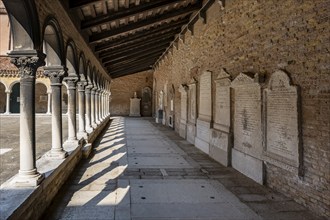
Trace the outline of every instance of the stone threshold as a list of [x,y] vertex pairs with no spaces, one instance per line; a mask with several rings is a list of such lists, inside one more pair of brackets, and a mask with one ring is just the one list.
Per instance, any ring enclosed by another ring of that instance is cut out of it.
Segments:
[[38,172],[44,174],[45,178],[38,187],[21,187],[13,186],[12,181],[16,176],[14,176],[0,186],[0,219],[39,219],[47,208],[51,203],[53,199],[66,181],[82,158],[83,157],[88,157],[92,149],[93,143],[96,139],[103,131],[110,121],[110,116],[107,116],[93,132],[89,134],[87,142],[83,139],[79,140],[78,146],[68,147],[64,149],[68,152],[68,158],[56,160],[51,160],[44,155],[36,161]]

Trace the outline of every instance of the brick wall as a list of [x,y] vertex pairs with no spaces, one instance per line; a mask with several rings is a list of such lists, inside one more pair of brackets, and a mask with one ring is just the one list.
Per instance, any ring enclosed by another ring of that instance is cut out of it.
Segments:
[[139,73],[135,74],[113,79],[111,82],[111,94],[110,111],[111,115],[129,115],[130,107],[130,97],[131,99],[136,91],[137,93],[137,97],[140,98],[142,97],[142,90],[144,87],[148,87],[152,88],[153,81],[152,80],[153,74],[149,71]]
[[286,71],[290,76],[294,85],[298,86],[301,91],[301,107],[302,115],[301,119],[303,152],[304,177],[300,180],[297,175],[268,164],[266,168],[266,184],[282,192],[321,215],[330,216],[330,116],[330,28],[329,24],[330,0],[300,1],[295,0],[279,1],[246,1],[232,0],[227,1],[223,9],[217,1],[207,10],[206,22],[201,18],[195,23],[193,34],[188,31],[178,43],[178,49],[176,48],[163,59],[155,70],[154,77],[156,81],[156,92],[163,90],[164,83],[173,84],[176,90],[175,97],[175,111],[176,131],[178,131],[180,116],[180,95],[177,90],[180,84],[185,84],[204,70],[210,70],[213,74],[213,78],[223,67],[234,78],[241,72],[249,72],[263,74],[268,79],[270,74],[279,69]]

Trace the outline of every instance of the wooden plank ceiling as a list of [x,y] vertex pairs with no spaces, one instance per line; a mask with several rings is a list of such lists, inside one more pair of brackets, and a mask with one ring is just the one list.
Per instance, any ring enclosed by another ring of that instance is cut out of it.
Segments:
[[112,78],[115,78],[151,69],[153,65],[169,46],[177,34],[181,32],[181,28],[188,23],[191,16],[202,7],[202,0],[79,0],[69,0],[70,11],[79,16],[80,24],[80,28],[84,35],[87,35],[88,40],[92,48]]

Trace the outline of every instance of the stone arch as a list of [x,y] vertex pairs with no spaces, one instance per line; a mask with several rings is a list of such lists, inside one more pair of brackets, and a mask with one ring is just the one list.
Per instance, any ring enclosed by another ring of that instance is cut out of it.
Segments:
[[44,83],[40,82],[36,82],[35,93],[35,112],[38,113],[46,113],[47,111],[48,97],[47,93],[48,89],[46,85]]
[[[6,110],[6,98],[1,98],[0,101],[0,113],[4,113]],[[6,94],[6,88],[5,84],[0,81],[0,97],[7,97]]]
[[78,71],[80,79],[80,81],[87,81],[87,76],[86,65],[86,61],[85,57],[83,53],[81,53],[79,57],[79,65],[78,69],[79,67]]
[[12,89],[14,85],[20,82],[20,81],[21,80],[17,79],[12,82],[10,84],[7,91],[10,92],[12,92]]
[[87,67],[86,75],[87,79],[86,77],[88,85],[91,86],[93,85],[92,77],[92,73],[91,66],[90,62],[88,62]]
[[43,29],[43,49],[47,56],[46,59],[46,66],[59,66],[65,63],[63,57],[63,38],[61,30],[59,25],[56,19],[51,16],[50,16],[46,18]]
[[77,60],[76,51],[76,47],[73,41],[71,40],[69,40],[66,47],[66,66],[68,69],[68,76],[71,77],[78,77],[77,70]]
[[13,45],[13,50],[16,51],[21,50],[19,51],[26,50],[40,50],[41,46],[40,35],[40,30],[38,14],[36,8],[35,1],[31,0],[18,0],[14,1],[10,0],[3,0],[5,7],[9,17],[12,35]]
[[9,92],[9,90],[10,92],[9,87],[6,82],[1,79],[0,78],[0,83],[2,83],[3,84],[5,88],[5,92]]
[[67,113],[68,109],[68,96],[67,85],[64,81],[62,84],[62,100],[61,98],[62,102],[62,113],[65,114]]
[[11,113],[20,113],[20,82],[18,81],[16,81],[12,83],[10,89],[11,92],[10,97],[10,109]]

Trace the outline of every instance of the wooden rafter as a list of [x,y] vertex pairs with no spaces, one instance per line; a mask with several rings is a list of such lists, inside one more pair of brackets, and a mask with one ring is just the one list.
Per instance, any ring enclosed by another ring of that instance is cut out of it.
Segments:
[[136,40],[140,40],[146,37],[150,38],[151,37],[158,36],[162,34],[165,34],[172,31],[177,30],[177,31],[181,30],[182,25],[187,23],[190,20],[187,18],[183,19],[181,19],[177,21],[162,25],[158,27],[145,31],[141,31],[132,35],[108,42],[101,44],[95,46],[95,51],[98,52],[118,46],[132,42]]
[[167,20],[186,15],[193,12],[197,10],[201,7],[201,3],[196,3],[198,4],[188,6],[180,9],[163,14],[162,15],[150,18],[129,24],[112,30],[106,31],[96,34],[92,34],[89,38],[89,42],[91,43],[95,43],[107,38],[111,38],[112,37],[121,35],[126,33],[132,31],[142,28]]
[[[137,46],[132,48],[133,49],[126,48],[128,49],[117,50],[110,52],[107,55],[103,56],[102,62],[104,62],[120,57],[124,56],[128,54],[134,54],[140,52],[146,52],[151,49],[157,48],[158,47],[162,47],[168,45],[171,41],[167,39],[162,40],[150,43],[138,45]],[[169,39],[171,39],[170,37]]]
[[110,65],[104,65],[107,67],[113,68],[117,68],[121,66],[124,66],[122,67],[127,68],[127,65],[130,64],[142,62],[151,60],[155,58],[160,56],[163,52],[162,51],[158,51],[156,52],[142,56],[137,58],[133,58],[125,60],[118,62],[111,63]]
[[133,58],[138,58],[147,54],[153,53],[156,52],[164,52],[168,45],[164,46],[162,46],[150,49],[143,51],[136,51],[136,53],[130,54],[129,53],[124,56],[115,58],[113,59],[108,59],[108,60],[103,62],[104,65],[106,65],[106,63],[117,62],[122,61]]
[[152,68],[148,67],[140,67],[142,68],[132,69],[134,70],[129,70],[117,73],[112,75],[112,78],[117,78],[129,75],[140,72],[149,70]]
[[82,30],[100,25],[123,19],[126,19],[132,16],[137,16],[142,13],[162,7],[182,2],[182,0],[157,0],[153,1],[147,2],[146,3],[133,7],[122,10],[115,13],[113,13],[96,17],[92,19],[83,21],[81,23],[81,28]]

